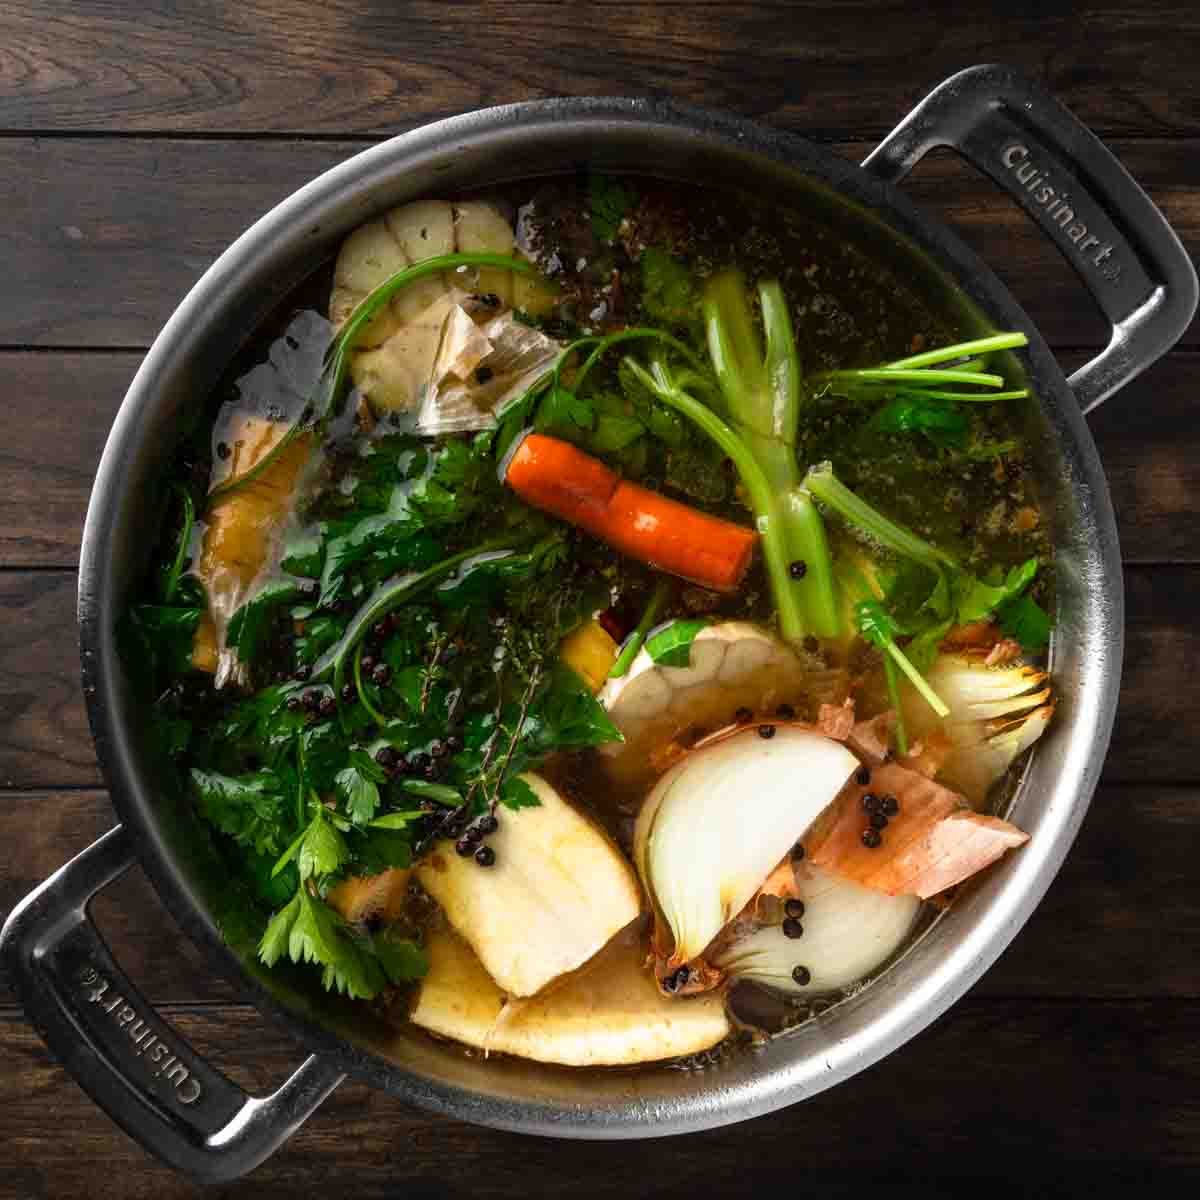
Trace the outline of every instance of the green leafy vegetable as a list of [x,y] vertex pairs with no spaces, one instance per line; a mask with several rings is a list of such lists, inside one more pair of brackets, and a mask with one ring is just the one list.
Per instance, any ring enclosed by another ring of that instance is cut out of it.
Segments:
[[235,650],[239,661],[246,664],[255,662],[272,633],[283,605],[295,602],[301,594],[297,585],[286,581],[278,580],[266,583],[254,597],[239,607],[229,622],[226,638],[227,646]]
[[657,665],[679,668],[686,668],[689,664],[692,643],[697,635],[710,624],[704,620],[677,620],[670,623],[646,640],[646,651]]
[[335,776],[335,785],[338,795],[344,802],[347,814],[354,825],[363,825],[371,821],[379,807],[380,801],[379,785],[386,783],[386,773],[370,756],[360,749],[350,751],[350,764]]
[[1026,652],[1035,653],[1045,648],[1049,643],[1052,626],[1051,616],[1026,592],[1016,599],[1005,602],[998,608],[997,613],[1003,632],[1017,641]]
[[263,770],[251,774],[233,777],[214,771],[192,768],[190,774],[200,815],[240,844],[251,847],[261,855],[274,855],[280,853],[287,800],[284,783],[275,771]]
[[651,318],[676,326],[687,324],[697,318],[699,306],[690,273],[685,265],[658,247],[650,247],[643,253],[640,263],[643,308]]
[[636,200],[636,196],[630,184],[614,176],[593,172],[588,176],[588,197],[592,230],[598,240],[608,243],[615,241],[622,219],[630,212]]

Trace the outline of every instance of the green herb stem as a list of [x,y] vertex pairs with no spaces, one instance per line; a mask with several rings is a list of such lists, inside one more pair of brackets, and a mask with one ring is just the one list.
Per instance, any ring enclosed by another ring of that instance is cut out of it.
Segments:
[[922,697],[941,718],[945,718],[949,713],[949,708],[933,690],[895,642],[889,639],[886,649],[891,658],[904,673]]
[[627,640],[609,674],[609,678],[620,678],[626,675],[637,656],[649,632],[657,621],[671,590],[670,580],[662,579],[656,585],[639,622]]
[[360,701],[370,717],[381,727],[386,723],[386,719],[372,704],[363,685],[361,670],[361,662],[364,644],[362,641],[354,649],[353,674],[355,689]]
[[901,755],[907,755],[909,748],[906,726],[902,709],[896,663],[889,654],[883,661],[886,685],[890,704],[896,716],[895,733],[897,748]]
[[802,486],[847,521],[901,556],[935,569],[945,566],[958,570],[958,564],[955,558],[883,515],[849,489],[836,478],[831,464],[826,462],[810,468]]
[[167,573],[163,581],[163,603],[169,605],[173,601],[186,562],[195,520],[195,506],[189,490],[181,484],[173,482],[170,489],[179,495],[183,509],[183,522],[176,550]]
[[991,352],[1024,347],[1029,343],[1026,335],[1019,332],[1008,332],[924,352],[888,363],[886,369],[918,368],[962,358],[981,356]]

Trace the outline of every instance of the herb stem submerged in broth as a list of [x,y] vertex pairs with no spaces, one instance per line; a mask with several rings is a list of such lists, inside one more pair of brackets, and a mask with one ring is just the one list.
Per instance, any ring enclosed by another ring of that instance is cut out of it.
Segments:
[[360,226],[309,288],[330,320],[302,312],[275,342],[254,345],[203,432],[180,445],[152,575],[121,621],[122,647],[156,744],[204,823],[259,934],[263,962],[309,964],[318,985],[379,1006],[404,993],[415,1024],[468,1045],[578,1066],[650,1061],[703,1051],[731,1033],[725,1000],[746,987],[793,999],[857,986],[904,946],[921,908],[1026,839],[988,808],[1013,762],[1047,728],[1055,700],[1036,659],[1048,641],[1046,546],[1021,451],[1019,333],[959,340],[919,300],[817,220],[722,194],[597,175],[513,187],[492,197],[408,203]]

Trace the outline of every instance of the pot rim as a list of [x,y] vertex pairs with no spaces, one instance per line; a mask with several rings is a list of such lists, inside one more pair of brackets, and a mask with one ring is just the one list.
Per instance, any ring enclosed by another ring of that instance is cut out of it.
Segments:
[[[739,118],[676,102],[619,98],[575,98],[523,102],[447,118],[365,149],[302,187],[253,224],[216,260],[184,298],[152,345],[118,412],[96,476],[83,538],[79,584],[79,617],[84,686],[95,741],[114,807],[135,838],[139,860],[169,912],[221,971],[246,992],[258,1008],[284,1023],[313,1052],[334,1058],[342,1068],[417,1105],[459,1118],[523,1132],[579,1137],[646,1137],[705,1129],[769,1112],[838,1083],[875,1062],[924,1029],[967,990],[1002,952],[1042,898],[1074,839],[1094,789],[1115,713],[1123,624],[1122,578],[1114,517],[1098,455],[1062,372],[1036,328],[999,279],[953,232],[920,212],[898,189],[816,143]],[[825,1047],[824,1062],[801,1061],[774,1065],[735,1087],[709,1086],[663,1106],[630,1098],[623,1103],[566,1109],[551,1102],[484,1096],[449,1082],[424,1079],[291,1010],[251,977],[217,933],[209,913],[175,870],[143,786],[130,739],[120,723],[113,627],[117,597],[111,564],[126,452],[167,371],[202,337],[204,312],[222,310],[250,276],[259,276],[300,236],[322,239],[324,216],[351,194],[367,196],[381,180],[496,139],[525,143],[537,138],[589,135],[598,148],[617,127],[636,127],[810,177],[866,208],[928,255],[990,319],[1028,334],[1032,378],[1057,401],[1046,412],[1080,499],[1095,567],[1087,628],[1095,631],[1098,660],[1091,677],[1101,684],[1076,698],[1074,743],[1061,771],[1072,799],[1052,804],[1037,837],[1022,850],[991,900],[989,914],[898,1003],[892,1003],[862,1029]]]

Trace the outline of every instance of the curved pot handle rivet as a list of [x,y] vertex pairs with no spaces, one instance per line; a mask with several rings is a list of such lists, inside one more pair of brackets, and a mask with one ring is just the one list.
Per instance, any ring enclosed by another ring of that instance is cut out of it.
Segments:
[[900,181],[931,148],[952,147],[1006,191],[1038,224],[1074,268],[1112,326],[1107,348],[1070,377],[1069,381],[1085,414],[1100,404],[1173,347],[1192,320],[1197,304],[1197,277],[1189,256],[1165,218],[1111,152],[1056,99],[1009,67],[990,65],[965,69],[934,89],[870,154],[861,165],[888,183]]
[[316,1055],[309,1058],[276,1092],[264,1098],[252,1098],[210,1065],[160,1018],[117,966],[87,910],[93,896],[124,873],[136,861],[124,830],[119,825],[57,871],[13,910],[0,934],[0,957],[14,991],[53,1052],[84,1090],[133,1138],[170,1165],[205,1183],[234,1179],[261,1163],[298,1128],[345,1076]]

